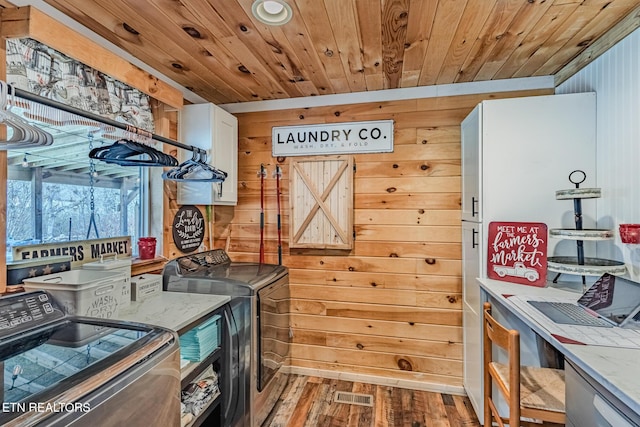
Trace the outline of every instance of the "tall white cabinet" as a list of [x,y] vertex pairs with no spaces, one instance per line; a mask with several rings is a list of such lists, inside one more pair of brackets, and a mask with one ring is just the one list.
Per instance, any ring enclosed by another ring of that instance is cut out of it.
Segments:
[[[209,164],[227,173],[227,177],[222,184],[214,183],[182,182],[178,183],[177,204],[212,205],[237,205],[237,199],[238,129],[237,118],[221,108],[211,103],[185,105],[181,110],[179,117],[179,137],[181,142],[190,145],[207,150]],[[187,156],[192,154],[187,152]]]
[[[595,132],[595,93],[583,93],[482,101],[461,124],[462,148],[462,226],[463,292],[464,386],[481,423],[483,423],[481,314],[482,298],[476,278],[486,278],[486,260],[488,225],[493,221],[521,221],[546,223],[548,228],[574,228],[573,204],[555,200],[555,191],[573,186],[568,180],[569,173],[577,169],[583,170],[588,177],[581,187],[596,187]],[[548,256],[561,255],[575,255],[575,243],[553,241],[549,239]],[[584,228],[595,228],[595,202],[583,204]],[[523,354],[523,362],[535,362],[536,356]]]

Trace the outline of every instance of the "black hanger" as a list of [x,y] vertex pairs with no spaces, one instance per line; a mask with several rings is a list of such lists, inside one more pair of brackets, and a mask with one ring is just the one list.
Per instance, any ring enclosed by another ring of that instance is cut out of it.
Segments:
[[205,182],[223,182],[229,174],[206,163],[206,153],[199,151],[194,151],[192,158],[185,161],[175,168],[163,173],[162,177],[167,180],[178,181]]
[[179,164],[176,158],[160,151],[148,145],[125,139],[121,139],[111,145],[98,147],[91,150],[88,156],[91,158],[123,166],[171,167]]

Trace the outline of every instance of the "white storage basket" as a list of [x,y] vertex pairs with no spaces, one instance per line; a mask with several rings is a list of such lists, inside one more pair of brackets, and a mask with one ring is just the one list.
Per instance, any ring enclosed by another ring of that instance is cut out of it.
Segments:
[[42,289],[49,292],[67,314],[109,319],[118,316],[120,304],[120,295],[126,279],[125,272],[109,272],[86,270],[72,270],[59,273],[24,279],[23,284],[25,291],[31,291]]
[[112,259],[106,259],[102,258],[98,261],[84,263],[81,268],[85,270],[89,270],[109,272],[121,272],[125,274],[125,281],[117,294],[118,294],[120,308],[129,306],[131,301],[131,296],[130,292],[131,288],[131,265],[132,263],[131,258],[119,259],[118,258]]

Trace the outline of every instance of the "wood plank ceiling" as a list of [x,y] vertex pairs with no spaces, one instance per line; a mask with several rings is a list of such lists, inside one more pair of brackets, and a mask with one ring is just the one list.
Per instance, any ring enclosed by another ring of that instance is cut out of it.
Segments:
[[638,13],[636,0],[288,0],[294,12],[292,21],[282,26],[272,28],[261,23],[251,15],[251,0],[45,0],[49,4],[204,98],[217,104],[412,87],[554,74],[631,12]]

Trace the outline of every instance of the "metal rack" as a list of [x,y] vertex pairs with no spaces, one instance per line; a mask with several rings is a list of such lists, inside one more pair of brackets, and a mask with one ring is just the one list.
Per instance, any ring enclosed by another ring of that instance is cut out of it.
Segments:
[[137,127],[108,118],[67,105],[51,99],[40,96],[12,86],[15,96],[20,98],[64,111],[90,120],[117,128],[125,131],[164,143],[199,154],[206,154],[206,150],[190,145],[184,144],[169,138],[141,129]]
[[549,235],[553,238],[576,240],[577,257],[563,256],[548,257],[548,270],[558,273],[553,280],[555,284],[562,273],[582,276],[582,283],[584,288],[586,281],[584,276],[591,275],[599,276],[605,273],[620,275],[626,272],[625,264],[621,262],[607,259],[584,257],[584,240],[593,241],[602,241],[611,239],[615,236],[612,230],[602,229],[583,229],[582,200],[586,199],[601,198],[601,188],[580,188],[580,184],[586,180],[586,174],[581,170],[575,170],[569,174],[569,180],[576,188],[556,191],[556,200],[573,200],[574,207],[575,229],[549,229]]

